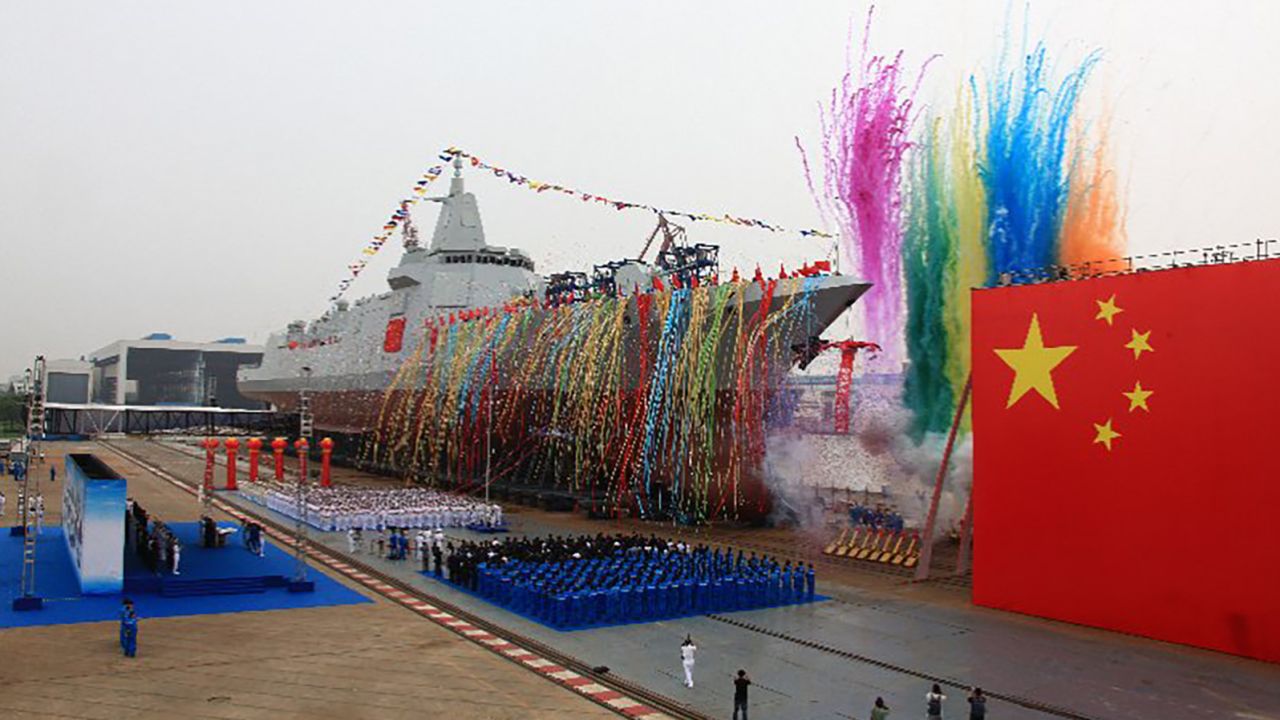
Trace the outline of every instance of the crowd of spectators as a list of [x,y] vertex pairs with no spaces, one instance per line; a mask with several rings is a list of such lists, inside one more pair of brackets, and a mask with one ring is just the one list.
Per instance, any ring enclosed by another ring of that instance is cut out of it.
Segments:
[[663,539],[634,534],[523,537],[450,545],[447,563],[449,580],[501,606],[559,628],[657,620],[672,617],[775,606],[812,601],[815,597],[815,573],[811,565],[736,551]]

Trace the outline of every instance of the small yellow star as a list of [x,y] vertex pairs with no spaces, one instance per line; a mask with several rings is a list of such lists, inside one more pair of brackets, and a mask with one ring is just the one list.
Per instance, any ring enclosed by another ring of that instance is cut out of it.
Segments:
[[1109,299],[1105,301],[1099,300],[1095,301],[1099,309],[1095,319],[1105,320],[1108,325],[1113,325],[1113,318],[1116,315],[1125,311],[1115,304],[1116,297],[1114,293]]
[[1147,404],[1147,399],[1155,392],[1148,390],[1143,390],[1140,381],[1135,383],[1134,391],[1121,393],[1130,400],[1129,412],[1131,412],[1138,408],[1144,409],[1142,410],[1149,412],[1149,408]]
[[1117,438],[1121,437],[1121,434],[1113,430],[1111,426],[1112,420],[1109,418],[1105,424],[1093,424],[1097,434],[1093,442],[1096,444],[1100,443],[1105,445],[1109,452],[1112,448],[1112,441]]
[[1142,352],[1155,352],[1149,343],[1150,330],[1144,333],[1139,333],[1136,329],[1132,329],[1132,340],[1124,346],[1134,351],[1135,360],[1139,358]]

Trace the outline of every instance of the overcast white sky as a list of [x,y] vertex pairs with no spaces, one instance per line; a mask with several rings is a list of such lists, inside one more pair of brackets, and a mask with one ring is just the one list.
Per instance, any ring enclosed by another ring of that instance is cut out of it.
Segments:
[[[766,218],[796,228],[820,223],[804,183],[793,135],[815,144],[817,105],[841,75],[850,19],[860,30],[865,2],[486,2],[5,2],[0,15],[0,376],[21,369],[33,356],[76,357],[117,339],[161,330],[192,341],[239,334],[258,341],[290,320],[316,316],[362,246],[441,148],[453,143],[525,175],[627,200]],[[1067,64],[1100,47],[1105,60],[1090,86],[1088,108],[1114,108],[1116,148],[1129,195],[1131,248],[1144,251],[1276,237],[1280,172],[1280,81],[1280,2],[1269,0],[1126,2],[1036,0],[1029,24]],[[524,247],[546,272],[636,254],[654,219],[531,193],[478,174],[474,179],[490,243]],[[904,48],[911,64],[940,52],[922,91],[923,102],[948,103],[961,77],[990,65],[1000,43],[1006,0],[890,0],[879,8],[872,46],[885,52]],[[793,264],[825,255],[822,241],[697,225],[692,239],[722,244],[728,264]],[[353,297],[381,290],[399,246],[390,244],[350,293]]]

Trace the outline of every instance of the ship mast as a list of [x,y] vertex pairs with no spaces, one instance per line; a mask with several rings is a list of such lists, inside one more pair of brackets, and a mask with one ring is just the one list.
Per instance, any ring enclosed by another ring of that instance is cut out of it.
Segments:
[[418,249],[420,247],[417,228],[407,210],[402,227],[403,246],[406,251]]

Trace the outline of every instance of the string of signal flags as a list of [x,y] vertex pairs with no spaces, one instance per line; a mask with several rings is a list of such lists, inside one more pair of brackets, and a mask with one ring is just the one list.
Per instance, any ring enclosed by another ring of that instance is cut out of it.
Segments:
[[414,184],[409,196],[399,201],[394,211],[378,233],[366,244],[357,260],[347,266],[349,273],[340,283],[330,302],[335,302],[342,297],[377,253],[409,216],[409,208],[424,198],[429,187],[445,173],[446,166],[458,158],[481,170],[537,193],[554,193],[579,199],[583,202],[610,206],[619,211],[637,209],[656,214],[682,218],[692,222],[705,221],[761,229],[776,233],[796,232],[803,237],[832,238],[832,234],[816,229],[792,230],[780,225],[749,217],[668,209],[647,204],[618,200],[610,197],[582,191],[564,185],[536,180],[499,166],[489,164],[475,155],[456,147],[449,147],[439,154],[440,163],[427,168]]

